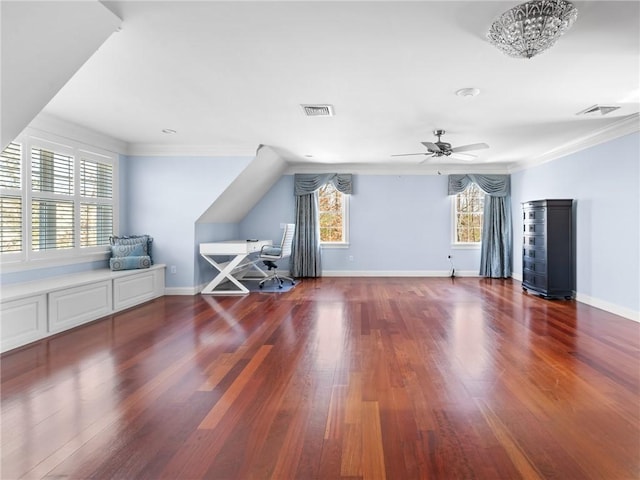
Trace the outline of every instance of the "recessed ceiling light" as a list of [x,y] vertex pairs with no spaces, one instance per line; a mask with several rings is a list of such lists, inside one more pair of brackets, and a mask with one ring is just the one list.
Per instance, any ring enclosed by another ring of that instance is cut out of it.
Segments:
[[162,132],[166,134],[172,135],[177,133],[177,131],[172,129],[163,129]]
[[464,89],[460,89],[455,92],[457,96],[466,97],[473,97],[477,96],[480,92],[480,89],[476,88],[462,88]]

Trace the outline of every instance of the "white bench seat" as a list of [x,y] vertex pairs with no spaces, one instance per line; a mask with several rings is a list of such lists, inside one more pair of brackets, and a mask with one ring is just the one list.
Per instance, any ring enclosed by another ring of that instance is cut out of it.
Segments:
[[164,295],[165,283],[165,265],[158,264],[146,269],[115,271],[104,269],[47,278],[40,280],[7,285],[0,290],[1,308],[1,334],[0,351],[6,351],[94,320]]

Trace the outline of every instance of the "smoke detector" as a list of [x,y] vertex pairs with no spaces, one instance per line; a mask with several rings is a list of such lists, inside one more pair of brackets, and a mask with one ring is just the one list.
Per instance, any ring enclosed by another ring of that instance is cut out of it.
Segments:
[[332,105],[328,104],[302,104],[301,106],[306,116],[318,116],[329,117],[334,116],[334,110]]

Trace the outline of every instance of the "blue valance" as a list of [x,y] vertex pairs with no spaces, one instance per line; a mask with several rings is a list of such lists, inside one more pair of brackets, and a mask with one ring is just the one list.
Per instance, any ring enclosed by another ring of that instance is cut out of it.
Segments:
[[492,196],[501,197],[509,196],[510,192],[510,175],[496,175],[474,174],[453,174],[448,176],[448,195],[454,195],[462,192],[467,188],[469,184],[474,183],[484,192],[488,195]]
[[324,174],[295,174],[294,179],[294,195],[297,196],[306,195],[314,192],[327,183],[332,183],[337,190],[345,194],[352,194],[353,190],[352,178],[352,174],[347,174],[328,173]]

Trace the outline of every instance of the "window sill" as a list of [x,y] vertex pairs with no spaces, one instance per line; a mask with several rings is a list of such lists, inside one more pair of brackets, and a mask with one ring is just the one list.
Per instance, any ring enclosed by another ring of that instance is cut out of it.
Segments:
[[452,249],[465,250],[480,250],[481,248],[481,244],[479,243],[469,243],[467,244],[459,243],[457,244],[452,244],[451,247]]
[[346,249],[350,247],[350,243],[321,243],[320,247],[323,249]]
[[34,259],[27,261],[4,261],[0,264],[2,273],[9,273],[25,271],[45,268],[49,268],[93,262],[98,261],[108,260],[110,253],[106,251],[104,252],[97,252],[63,257]]

